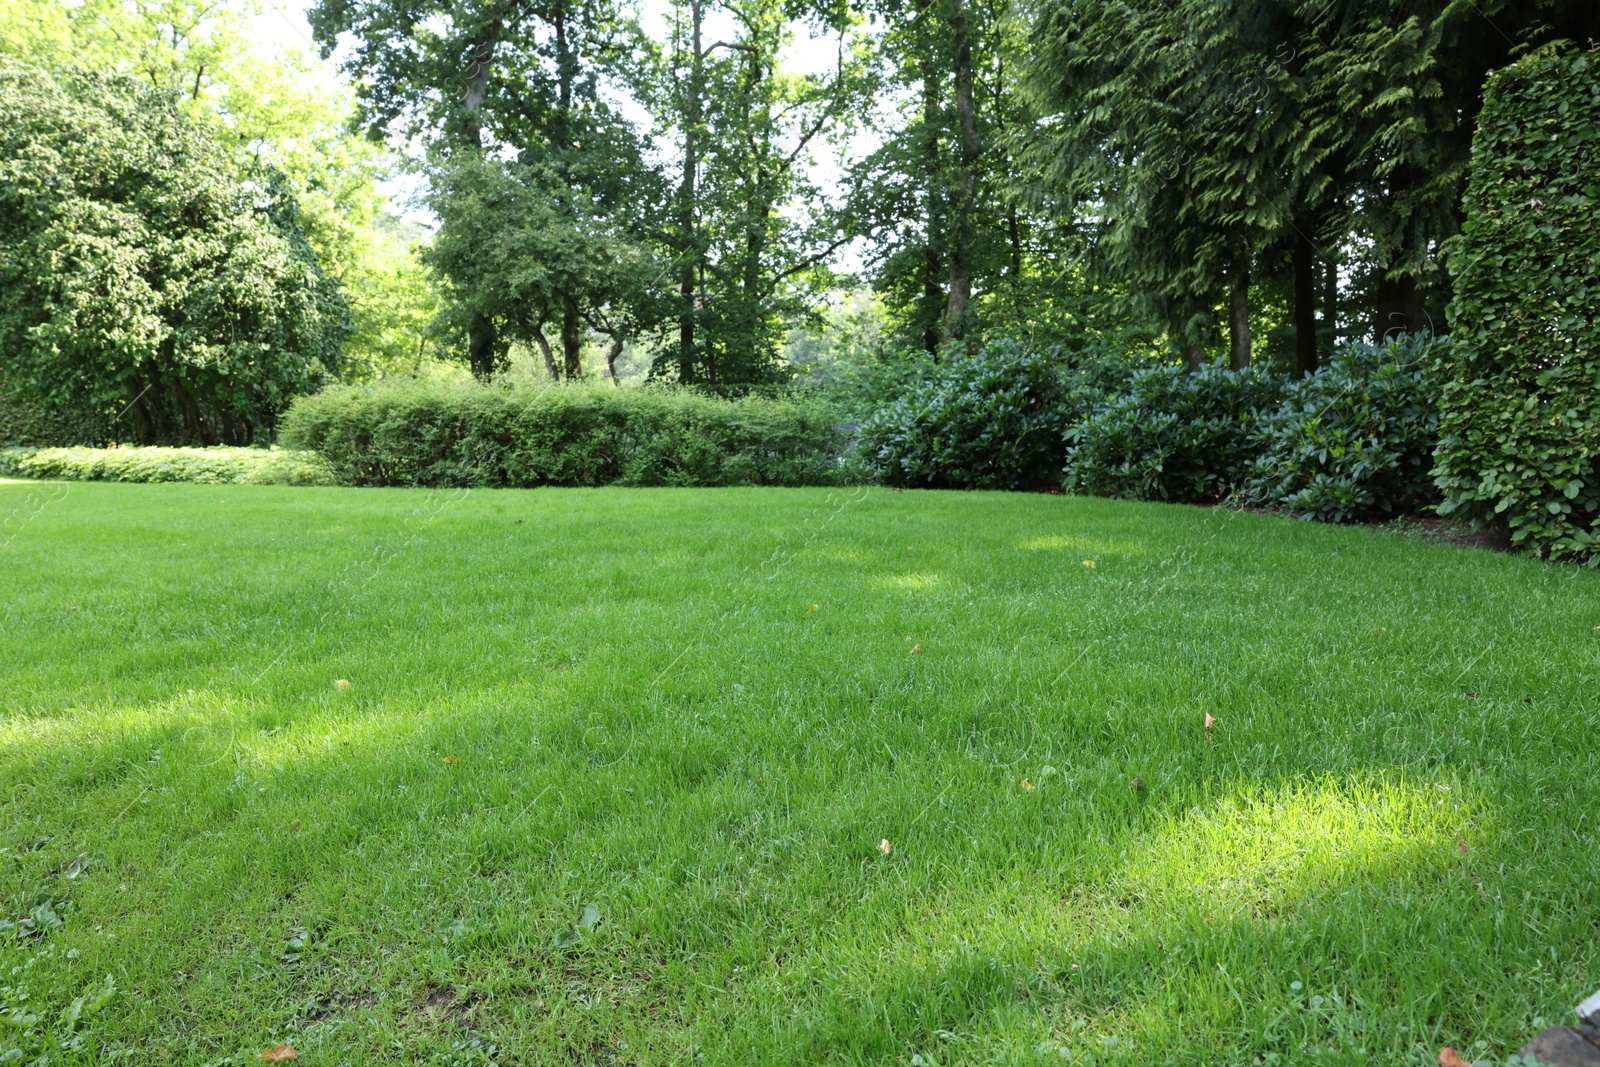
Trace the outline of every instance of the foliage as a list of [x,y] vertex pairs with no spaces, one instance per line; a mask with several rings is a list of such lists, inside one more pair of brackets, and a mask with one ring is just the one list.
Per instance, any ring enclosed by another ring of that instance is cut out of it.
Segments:
[[187,119],[211,131],[218,146],[248,178],[268,169],[278,175],[298,205],[298,224],[324,272],[344,285],[353,329],[343,345],[348,369],[356,375],[378,373],[418,360],[419,343],[436,298],[429,278],[384,229],[378,182],[392,173],[393,159],[381,145],[352,134],[348,127],[354,93],[333,80],[331,69],[292,51],[266,58],[250,47],[249,0],[87,0],[69,5],[58,0],[0,0],[0,52],[46,67],[78,67],[125,75],[172,97]]
[[1445,498],[1439,512],[1510,527],[1513,543],[1552,557],[1600,560],[1600,313],[1600,180],[1600,51],[1532,55],[1490,78],[1473,154],[1467,197],[1467,220],[1459,247],[1452,343],[1441,355],[1440,441],[1435,476]]
[[20,445],[87,444],[98,443],[106,427],[94,411],[65,410],[42,403],[38,398],[29,396],[0,378],[0,447]]
[[244,183],[208,131],[185,117],[170,96],[125,79],[4,64],[0,66],[0,348],[9,353],[11,382],[53,408],[127,416],[135,436],[142,441],[247,443],[266,430],[292,395],[306,391],[337,370],[345,304],[303,238],[294,198],[272,172]]
[[89,481],[152,482],[183,482],[207,484],[254,484],[327,485],[336,484],[329,468],[315,454],[264,448],[192,448],[151,446],[102,448],[72,447],[0,449],[0,476]]
[[1257,456],[1240,493],[1246,502],[1286,509],[1301,518],[1337,522],[1416,513],[1438,497],[1430,476],[1433,451],[1438,441],[1438,413],[1424,364],[1450,342],[1414,335],[1379,346],[1360,344],[1340,347],[1313,375],[1288,383],[1280,406],[1262,411],[1252,430]]
[[[467,153],[434,173],[430,201],[440,220],[439,231],[422,256],[442,276],[454,310],[468,318],[492,322],[497,343],[503,348],[516,341],[539,348],[551,380],[582,375],[575,348],[567,352],[566,343],[582,340],[580,330],[592,327],[613,337],[613,361],[622,341],[648,327],[655,319],[649,285],[667,274],[648,247],[615,224],[616,203],[598,202],[591,192],[567,182],[564,168],[551,165],[509,164]],[[612,175],[613,191],[626,200],[625,177]],[[497,351],[495,365],[503,368],[506,357]]]
[[1216,501],[1242,480],[1253,457],[1252,434],[1262,409],[1274,406],[1282,396],[1283,380],[1257,368],[1234,371],[1210,364],[1193,371],[1168,365],[1136,370],[1121,387],[1093,406],[1083,419],[1066,427],[1065,485],[1069,492],[1128,499],[1195,503]]
[[753,396],[729,400],[671,388],[618,389],[611,386],[530,387],[462,382],[395,381],[370,386],[336,387],[297,401],[284,418],[281,439],[286,445],[320,452],[343,484],[444,486],[749,485],[829,485],[849,480],[853,472],[843,459],[831,409],[818,404]]
[[1062,458],[1063,406],[1070,392],[1058,352],[1039,352],[1017,341],[999,341],[940,366],[933,376],[872,416],[862,427],[862,454],[886,484],[925,488],[996,489],[1038,489],[1055,482]]
[[[1123,0],[1046,0],[1029,8],[1034,45],[1025,69],[1048,118],[1028,148],[1045,181],[1092,232],[1089,261],[1096,277],[1124,286],[1181,347],[1206,345],[1216,331],[1226,278],[1233,298],[1248,304],[1252,270],[1259,281],[1290,268],[1298,367],[1309,371],[1316,360],[1315,275],[1331,276],[1331,259],[1356,283],[1377,333],[1425,327],[1424,290],[1444,288],[1438,250],[1459,226],[1467,147],[1484,77],[1520,51],[1563,36],[1583,40],[1600,32],[1600,8],[1580,0],[1427,0],[1399,5],[1389,0],[1290,0],[1280,3],[1191,0],[1131,5]],[[1323,302],[1325,315],[1338,312],[1338,287]]]

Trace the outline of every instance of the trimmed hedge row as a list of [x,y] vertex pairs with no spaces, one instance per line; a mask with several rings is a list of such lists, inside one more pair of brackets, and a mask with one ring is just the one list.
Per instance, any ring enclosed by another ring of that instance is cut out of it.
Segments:
[[332,470],[315,455],[274,449],[235,447],[193,448],[165,447],[132,447],[116,448],[62,447],[0,449],[0,476],[50,479],[137,482],[185,482],[209,484],[260,484],[337,485]]
[[339,386],[296,400],[280,422],[280,441],[287,446],[319,452],[342,485],[430,487],[834,485],[857,479],[860,467],[850,459],[848,437],[834,426],[831,410],[819,403],[752,396],[725,399],[668,388],[620,389],[609,386],[522,387],[478,384],[399,381],[363,386]]
[[1600,49],[1581,53],[1531,55],[1489,77],[1473,146],[1451,317],[1454,330],[1449,358],[1441,362],[1441,440],[1434,474],[1446,497],[1439,512],[1510,527],[1512,542],[1548,556],[1600,561],[1600,223]]

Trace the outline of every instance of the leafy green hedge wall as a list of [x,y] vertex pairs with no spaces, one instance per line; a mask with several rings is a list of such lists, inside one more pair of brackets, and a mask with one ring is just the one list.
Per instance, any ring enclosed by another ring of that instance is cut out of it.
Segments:
[[1445,497],[1439,512],[1510,526],[1513,543],[1552,557],[1600,559],[1595,525],[1600,516],[1600,145],[1600,52],[1533,55],[1490,76],[1473,149],[1452,319],[1455,334],[1440,367],[1440,442],[1434,476]]
[[609,484],[671,486],[773,485],[829,485],[852,480],[857,466],[844,458],[847,442],[835,427],[831,409],[817,403],[752,396],[730,400],[680,390],[574,386],[542,388],[456,383],[398,381],[368,386],[340,386],[297,400],[281,420],[280,441],[288,447],[314,450],[324,456],[341,484],[375,486],[593,486]]

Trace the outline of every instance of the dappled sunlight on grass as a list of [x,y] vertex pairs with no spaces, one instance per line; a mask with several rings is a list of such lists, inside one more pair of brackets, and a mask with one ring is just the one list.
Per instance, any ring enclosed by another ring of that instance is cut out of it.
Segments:
[[[48,886],[65,920],[28,978],[35,1002],[63,1006],[107,972],[128,992],[95,1021],[94,1039],[155,1061],[208,1063],[290,1041],[308,1062],[369,1062],[378,1048],[430,1063],[479,1038],[531,1064],[962,1063],[1300,1063],[1316,1048],[1422,1067],[1425,1045],[1515,1036],[1589,980],[1595,953],[1584,947],[1600,876],[1580,834],[1600,781],[1586,680],[1600,615],[1600,574],[1541,584],[1533,563],[1335,531],[1238,515],[1224,538],[1204,511],[1007,494],[877,494],[824,527],[826,493],[476,493],[433,520],[395,533],[421,494],[228,489],[229,526],[203,488],[82,485],[25,531],[0,577],[0,849],[0,920]],[[0,941],[0,966],[19,966],[35,947]],[[568,937],[587,906],[601,918]]]
[[1400,775],[1384,776],[1325,776],[1268,787],[1256,782],[1241,786],[1215,801],[1195,805],[1166,818],[1143,838],[1116,881],[1147,899],[1197,909],[1218,919],[1239,915],[1260,919],[1276,916],[1302,898],[1341,885],[1425,880],[1458,865],[1457,839],[1478,838],[1489,829],[1482,803],[1463,799],[1459,785],[1414,782]]
[[1111,539],[1082,536],[1072,536],[1053,534],[1027,538],[1017,543],[1017,549],[1028,553],[1060,552],[1097,559],[1110,559],[1122,557],[1135,558],[1147,555],[1149,550],[1145,542],[1141,540]]
[[877,588],[916,592],[923,592],[939,588],[945,584],[945,578],[939,573],[908,573],[874,578],[871,584]]

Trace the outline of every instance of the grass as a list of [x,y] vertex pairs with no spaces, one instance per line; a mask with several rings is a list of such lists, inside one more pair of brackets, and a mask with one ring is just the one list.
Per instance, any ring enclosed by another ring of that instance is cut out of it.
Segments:
[[[307,1063],[730,1064],[1076,1064],[1435,1063],[1441,1044],[1502,1058],[1600,983],[1600,720],[1595,710],[1600,574],[1478,551],[1248,514],[1044,496],[835,490],[553,490],[456,493],[232,486],[0,483],[0,917],[23,923],[0,946],[0,993],[30,1054],[64,1043],[56,1062],[240,1063],[285,1042]],[[116,988],[101,1012],[59,1023],[74,998],[101,990]]]

